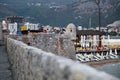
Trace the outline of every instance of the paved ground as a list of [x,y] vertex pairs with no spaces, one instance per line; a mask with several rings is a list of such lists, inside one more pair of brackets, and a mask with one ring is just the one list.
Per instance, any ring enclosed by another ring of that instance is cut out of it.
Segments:
[[0,46],[0,80],[13,80],[12,77],[11,71],[10,70],[10,66],[7,55],[5,49],[5,47],[4,46]]

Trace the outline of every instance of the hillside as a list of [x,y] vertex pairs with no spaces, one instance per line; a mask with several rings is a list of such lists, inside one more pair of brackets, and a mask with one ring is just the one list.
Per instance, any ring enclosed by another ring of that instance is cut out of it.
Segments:
[[[67,24],[72,22],[73,23],[77,25],[82,25],[80,26],[88,27],[89,25],[89,19],[91,18],[92,27],[98,26],[98,10],[97,6],[95,2],[95,0],[60,0],[24,0],[26,1],[20,0],[14,0],[16,1],[10,0],[1,0],[0,3],[0,16],[2,17],[14,15],[24,16],[25,17],[27,21],[38,23],[40,23],[44,25],[49,25],[47,24],[54,26],[66,26]],[[101,18],[102,26],[106,26],[108,24],[113,22],[117,20],[120,20],[120,0],[101,0],[100,7],[101,5]]]
[[21,4],[34,3],[34,4],[38,3],[52,5],[61,5],[70,4],[74,2],[78,1],[80,0],[0,0],[0,3],[5,3],[14,5],[15,4],[19,4],[17,5]]

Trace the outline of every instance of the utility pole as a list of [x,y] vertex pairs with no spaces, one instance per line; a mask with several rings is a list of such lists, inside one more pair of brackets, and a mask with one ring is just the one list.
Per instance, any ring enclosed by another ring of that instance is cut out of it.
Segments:
[[[100,0],[96,0],[96,3],[98,7],[98,12],[99,20],[98,18],[99,24],[99,31],[101,31],[101,27],[100,29],[101,25],[101,19],[100,6]],[[101,35],[99,35],[99,47],[101,47]]]

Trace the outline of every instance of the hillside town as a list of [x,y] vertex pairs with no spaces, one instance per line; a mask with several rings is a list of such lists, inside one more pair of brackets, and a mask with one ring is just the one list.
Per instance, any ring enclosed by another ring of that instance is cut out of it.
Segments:
[[[99,27],[93,28],[85,28],[81,26],[76,26],[72,23],[69,24],[65,27],[54,27],[49,25],[45,26],[39,24],[27,22],[26,23],[24,17],[20,16],[9,16],[11,17],[7,17],[1,22],[0,27],[0,38],[3,44],[5,44],[8,50],[8,52],[13,51],[15,50],[9,50],[10,49],[15,48],[15,46],[11,43],[19,44],[19,42],[13,41],[13,43],[11,39],[24,42],[25,44],[29,46],[33,46],[37,48],[47,52],[51,52],[55,54],[56,55],[62,56],[73,60],[76,61],[93,66],[97,65],[96,64],[96,62],[100,62],[100,64],[105,64],[113,62],[114,63],[118,63],[120,58],[120,53],[119,55],[120,49],[119,26],[120,26],[119,21],[112,23],[105,27],[101,27],[99,31]],[[16,57],[17,56],[11,56],[9,53],[9,58]],[[21,51],[19,52],[19,49],[16,49],[21,55]],[[14,64],[17,66],[17,64],[22,64],[18,62],[18,63]],[[109,33],[114,33],[113,32],[117,34],[111,34]],[[49,55],[50,55],[50,53],[46,53]],[[17,53],[18,57],[20,56]]]
[[[9,30],[10,32],[10,34],[22,34],[21,32],[29,31],[33,31],[33,32],[35,31],[47,33],[55,33],[59,34],[57,33],[62,33],[63,30],[63,32],[68,28],[64,26],[64,27],[55,26],[45,25],[47,26],[43,25],[39,24],[40,23],[35,23],[25,22],[25,21],[24,17],[16,16],[9,16],[11,17],[7,17],[1,22],[2,30]],[[105,32],[110,34],[110,32],[112,36],[118,35],[119,35],[120,31],[120,21],[116,21],[112,23],[107,25],[108,26],[103,27],[101,26],[100,30],[101,32]],[[99,30],[99,27],[90,27],[86,28],[78,25],[79,26],[75,26],[77,30]],[[106,35],[105,33],[104,35]],[[113,32],[113,35],[112,34]]]
[[[1,26],[1,31],[6,32],[7,32],[7,35],[26,35],[43,34],[48,34],[59,35],[59,37],[67,38],[74,42],[74,45],[76,54],[76,58],[82,62],[85,62],[92,61],[93,57],[97,55],[96,60],[100,60],[108,59],[109,55],[111,55],[110,58],[114,59],[118,58],[117,53],[117,52],[120,48],[119,46],[120,46],[120,38],[118,37],[117,36],[119,35],[119,31],[120,21],[116,21],[110,24],[109,24],[105,27],[101,27],[99,32],[99,27],[93,28],[85,28],[81,26],[76,26],[72,23],[69,24],[65,27],[54,27],[49,25],[45,26],[38,24],[26,22],[25,21],[24,17],[18,16],[11,16],[6,18],[2,21]],[[26,40],[28,41],[24,43],[30,44],[32,42],[27,42],[30,40]],[[113,32],[117,34],[111,35],[108,33],[113,33]],[[112,50],[114,50],[115,54],[112,54]],[[112,36],[116,36],[116,37],[112,38]],[[85,56],[84,54],[82,55],[81,53],[85,53]],[[89,54],[90,53],[92,54]],[[95,53],[97,54],[94,54]]]

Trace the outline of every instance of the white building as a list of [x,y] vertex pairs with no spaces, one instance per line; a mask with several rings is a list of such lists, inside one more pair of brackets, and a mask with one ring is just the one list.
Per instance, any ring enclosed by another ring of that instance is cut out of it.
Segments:
[[76,38],[76,26],[72,23],[68,24],[68,26],[66,28],[65,36],[66,34],[71,40],[75,40]]
[[5,20],[2,21],[2,26],[3,30],[6,30],[7,28],[7,24]]
[[45,26],[43,26],[43,29],[44,33],[50,33],[50,32],[52,29],[53,28],[49,25]]
[[120,32],[120,20],[118,21],[116,21],[108,25],[107,24],[108,32],[112,32],[112,31],[116,32]]
[[39,24],[27,23],[25,23],[25,25],[28,31],[29,30],[39,30]]
[[82,26],[78,26],[77,28],[78,30],[82,30]]
[[17,34],[17,25],[18,27],[17,23],[9,23],[8,25],[8,29],[10,32],[10,34]]

